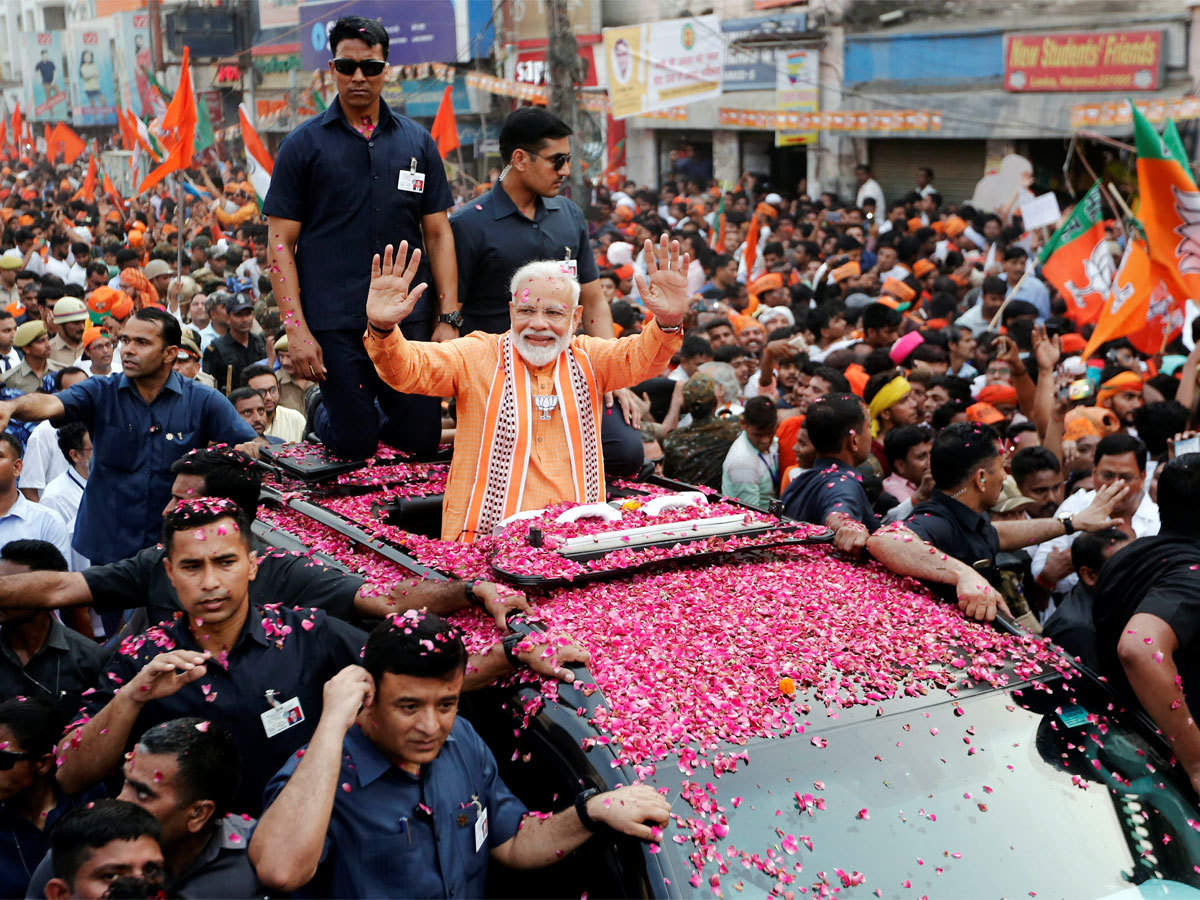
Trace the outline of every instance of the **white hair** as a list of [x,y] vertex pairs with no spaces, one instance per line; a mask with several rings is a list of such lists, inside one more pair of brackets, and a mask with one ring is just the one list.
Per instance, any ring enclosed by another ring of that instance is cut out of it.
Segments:
[[704,363],[699,366],[697,371],[707,375],[722,388],[724,402],[732,403],[740,399],[742,392],[742,387],[733,366],[729,363],[712,361]]
[[565,266],[564,262],[551,260],[529,262],[518,269],[514,274],[510,282],[510,298],[514,301],[522,284],[530,280],[539,279],[564,282],[568,284],[570,289],[570,308],[573,309],[578,304],[580,295],[580,285],[576,277],[568,271],[564,271]]

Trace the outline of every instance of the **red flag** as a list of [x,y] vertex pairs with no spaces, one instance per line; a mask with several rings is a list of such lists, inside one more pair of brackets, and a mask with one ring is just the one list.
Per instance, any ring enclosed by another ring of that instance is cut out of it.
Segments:
[[460,146],[452,100],[453,84],[447,84],[430,132],[437,143],[440,156],[444,159],[454,150]]
[[87,145],[70,127],[62,122],[55,124],[54,130],[49,130],[46,136],[47,142],[47,156],[52,160],[61,154],[64,164],[71,165],[83,152]]
[[163,143],[169,152],[165,160],[145,178],[138,188],[138,194],[147,191],[172,172],[185,170],[191,167],[194,150],[194,136],[197,119],[197,112],[189,65],[190,56],[189,48],[185,46],[182,60],[180,83],[162,121]]
[[7,126],[8,124],[6,120],[0,120],[0,149],[6,146],[8,142],[7,135]]

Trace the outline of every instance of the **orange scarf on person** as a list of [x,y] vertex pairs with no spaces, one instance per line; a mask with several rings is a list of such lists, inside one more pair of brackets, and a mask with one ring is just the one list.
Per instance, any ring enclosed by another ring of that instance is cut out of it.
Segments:
[[[511,330],[502,337],[498,362],[485,407],[482,446],[464,522],[462,541],[472,543],[481,535],[490,535],[494,526],[521,510],[532,442],[534,417],[540,414],[535,405],[528,365],[516,350]],[[584,503],[602,502],[604,493],[600,432],[601,415],[599,391],[590,360],[584,351],[573,344],[561,353],[555,364],[553,380],[571,461],[575,502]]]

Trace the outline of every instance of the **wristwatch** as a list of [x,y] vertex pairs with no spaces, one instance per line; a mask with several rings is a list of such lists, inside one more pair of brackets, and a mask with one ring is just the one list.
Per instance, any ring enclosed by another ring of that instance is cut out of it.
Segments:
[[575,809],[582,825],[590,832],[595,833],[602,829],[602,825],[594,820],[586,809],[588,800],[600,793],[599,790],[593,787],[580,792],[576,797],[574,803]]
[[503,637],[501,641],[503,651],[511,666],[515,669],[524,668],[527,663],[518,656],[517,646],[526,636],[522,633],[513,632]]
[[464,320],[460,310],[455,310],[451,312],[439,314],[437,318],[438,323],[443,323],[448,324],[456,329],[461,330]]
[[463,582],[466,602],[471,606],[482,609],[484,608],[484,601],[476,595],[475,589],[480,580],[469,580]]
[[1064,515],[1058,518],[1063,526],[1065,535],[1070,535],[1074,533],[1076,529],[1073,523],[1071,515]]

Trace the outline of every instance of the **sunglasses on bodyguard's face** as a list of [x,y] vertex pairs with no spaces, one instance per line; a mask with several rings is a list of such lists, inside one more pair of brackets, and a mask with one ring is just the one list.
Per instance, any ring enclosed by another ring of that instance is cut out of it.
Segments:
[[335,71],[346,76],[353,76],[360,67],[365,77],[373,77],[381,75],[388,63],[384,60],[372,59],[364,59],[360,60],[347,58],[336,58],[332,60]]
[[20,761],[32,760],[36,758],[35,754],[27,752],[19,752],[4,750],[0,750],[0,771],[9,771]]

